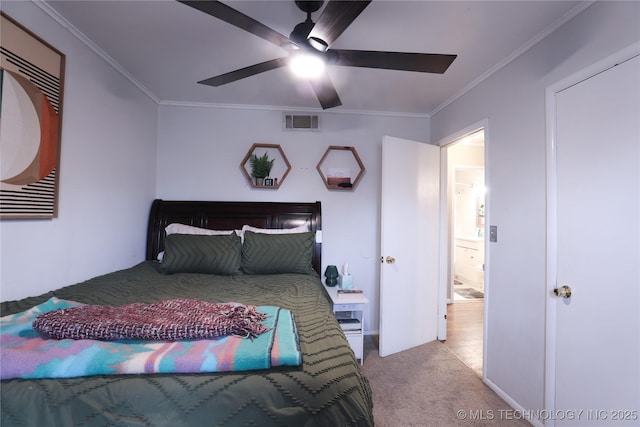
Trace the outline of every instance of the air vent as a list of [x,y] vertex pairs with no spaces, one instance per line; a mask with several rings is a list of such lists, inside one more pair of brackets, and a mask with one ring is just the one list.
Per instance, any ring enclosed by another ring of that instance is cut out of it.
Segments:
[[301,114],[292,114],[284,113],[284,128],[287,130],[319,130],[319,115]]

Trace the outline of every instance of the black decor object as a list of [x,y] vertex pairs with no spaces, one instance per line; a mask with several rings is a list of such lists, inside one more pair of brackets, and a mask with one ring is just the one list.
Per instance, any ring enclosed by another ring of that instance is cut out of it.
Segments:
[[339,275],[338,271],[337,266],[333,265],[328,265],[325,271],[324,275],[326,279],[325,284],[328,286],[332,287],[337,285],[337,279]]

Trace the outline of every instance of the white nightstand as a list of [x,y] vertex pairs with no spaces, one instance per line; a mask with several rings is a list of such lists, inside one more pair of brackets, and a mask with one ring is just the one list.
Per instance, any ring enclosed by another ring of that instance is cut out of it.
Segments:
[[357,359],[359,359],[361,364],[363,363],[364,349],[364,305],[369,301],[363,294],[357,297],[341,298],[337,294],[338,286],[326,288],[333,302],[333,310],[335,315],[342,327],[346,337]]

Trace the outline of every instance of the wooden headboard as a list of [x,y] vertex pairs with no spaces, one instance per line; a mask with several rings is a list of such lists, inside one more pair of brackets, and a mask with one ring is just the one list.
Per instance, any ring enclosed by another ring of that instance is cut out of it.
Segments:
[[[146,256],[146,260],[155,260],[158,253],[164,250],[165,227],[172,223],[179,223],[209,229],[224,230],[241,229],[244,224],[256,227],[282,229],[293,228],[307,223],[311,232],[321,231],[321,202],[305,203],[275,202],[228,202],[206,201],[165,201],[157,198],[152,204],[149,218]],[[312,263],[315,271],[321,274],[321,243],[316,239],[313,250]]]

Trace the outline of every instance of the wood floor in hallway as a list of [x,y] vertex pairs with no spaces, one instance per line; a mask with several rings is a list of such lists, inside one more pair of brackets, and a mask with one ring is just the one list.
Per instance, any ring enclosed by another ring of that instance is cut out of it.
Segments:
[[483,351],[483,332],[484,310],[484,299],[468,301],[455,302],[447,306],[447,338],[445,345],[465,363],[482,377]]

